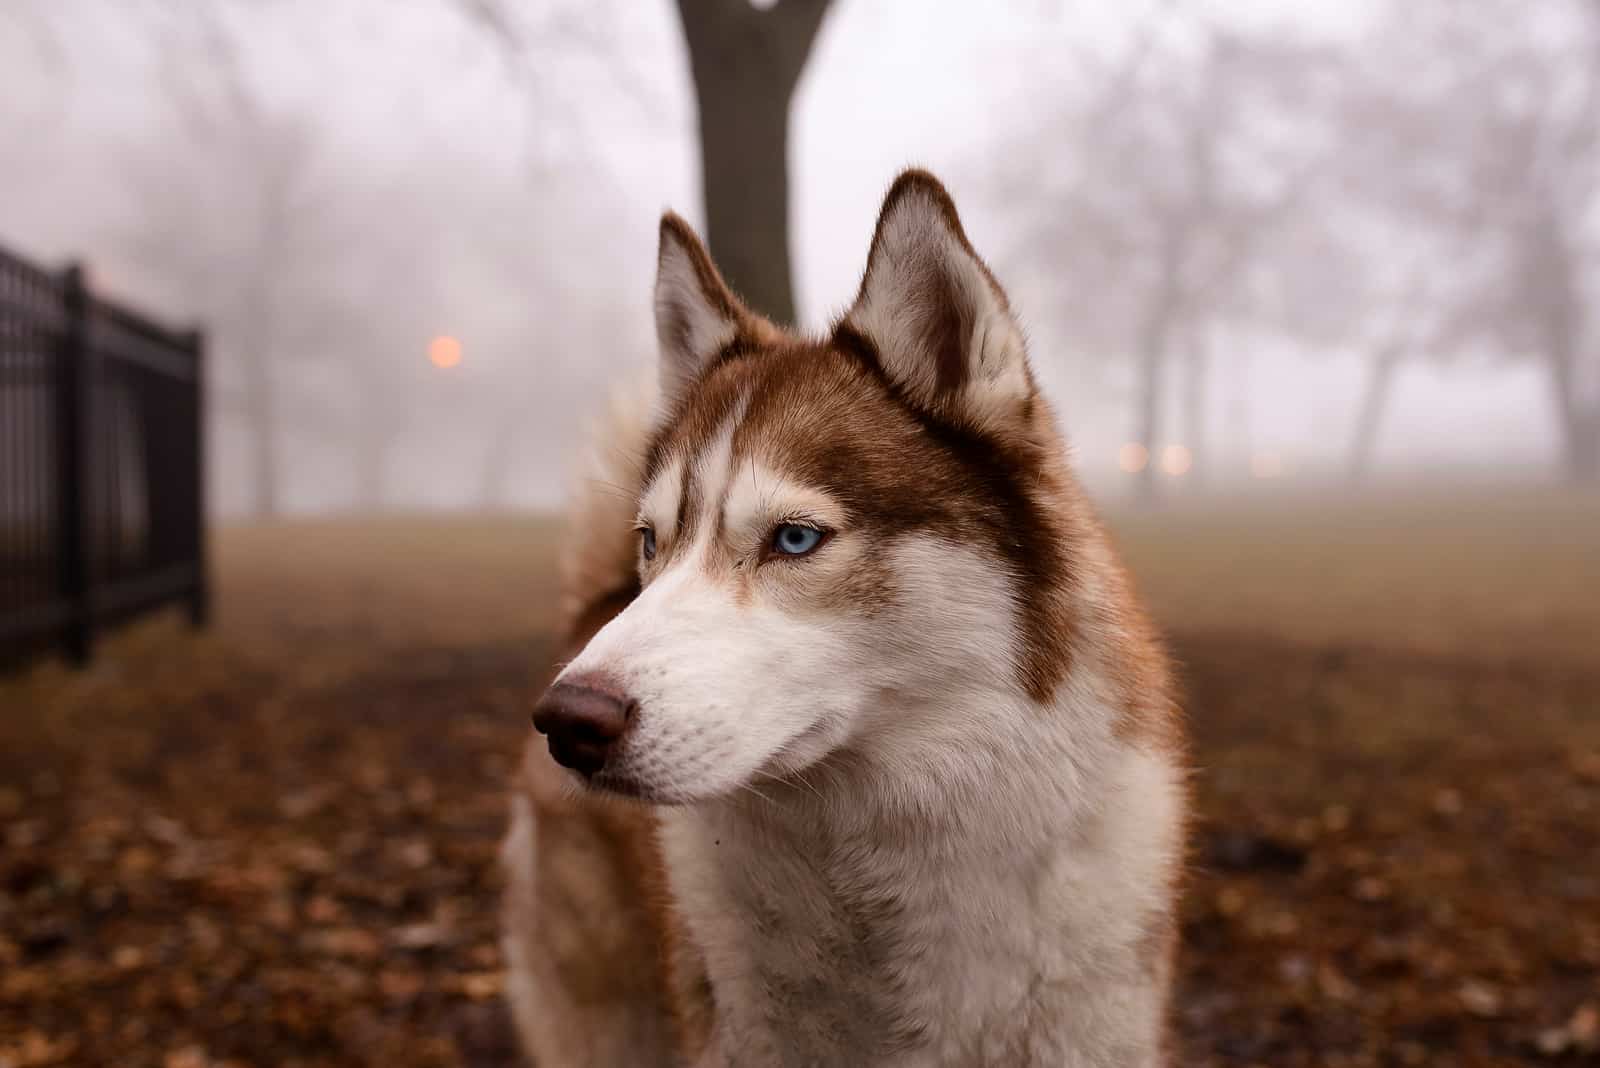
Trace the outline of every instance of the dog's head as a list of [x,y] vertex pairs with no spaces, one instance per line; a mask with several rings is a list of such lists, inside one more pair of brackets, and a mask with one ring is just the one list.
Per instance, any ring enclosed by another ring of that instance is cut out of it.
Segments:
[[1060,508],[1061,447],[1026,361],[1023,337],[1002,290],[967,241],[950,196],[932,176],[913,170],[896,181],[883,205],[858,298],[826,339],[807,339],[778,329],[740,304],[687,224],[670,214],[662,222],[655,304],[660,350],[661,411],[637,496],[638,569],[642,592],[568,664],[535,712],[556,757],[600,789],[668,802],[708,798],[801,771],[838,750],[871,746],[906,730],[936,739],[962,727],[953,720],[996,694],[1045,701],[1065,671],[1065,593],[1073,568]]

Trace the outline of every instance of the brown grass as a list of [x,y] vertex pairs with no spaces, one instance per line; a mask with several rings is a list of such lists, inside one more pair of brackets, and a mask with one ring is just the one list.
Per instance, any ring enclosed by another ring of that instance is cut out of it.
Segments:
[[[224,529],[215,540],[220,609],[214,629],[194,635],[175,619],[155,619],[109,639],[93,669],[79,675],[48,663],[0,684],[0,1064],[448,1064],[499,1059],[494,851],[503,818],[503,785],[526,733],[529,700],[548,653],[554,526],[540,521],[409,519]],[[1128,557],[1172,639],[1191,693],[1201,814],[1185,929],[1185,985],[1177,1013],[1185,1065],[1594,1063],[1600,1038],[1600,890],[1600,500],[1527,492],[1287,506],[1255,504],[1113,516]]]
[[1426,490],[1348,500],[1242,500],[1230,505],[1182,506],[1155,512],[1113,512],[1113,528],[1147,598],[1164,625],[1177,630],[1229,630],[1313,642],[1348,642],[1442,654],[1469,652],[1600,664],[1600,494],[1576,495],[1552,490],[1506,490],[1467,493]]

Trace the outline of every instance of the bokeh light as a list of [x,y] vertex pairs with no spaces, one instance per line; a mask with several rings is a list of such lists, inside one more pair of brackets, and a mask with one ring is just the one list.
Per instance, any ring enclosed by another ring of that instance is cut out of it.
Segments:
[[428,347],[428,360],[438,369],[452,369],[462,362],[463,355],[461,343],[456,338],[446,335],[433,338]]
[[1180,477],[1188,473],[1193,465],[1193,458],[1190,449],[1182,445],[1169,445],[1164,448],[1161,455],[1161,468],[1166,474],[1176,477]]

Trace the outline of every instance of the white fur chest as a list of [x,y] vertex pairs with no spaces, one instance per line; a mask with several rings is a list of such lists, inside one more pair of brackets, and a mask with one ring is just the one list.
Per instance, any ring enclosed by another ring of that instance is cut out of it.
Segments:
[[982,811],[938,810],[963,798],[940,791],[920,818],[887,821],[877,805],[825,804],[797,787],[762,788],[771,798],[669,811],[663,821],[665,851],[674,892],[692,936],[704,953],[716,1000],[719,1065],[1148,1065],[1158,1063],[1166,976],[1150,962],[1151,931],[1167,921],[1169,867],[1176,847],[1179,798],[1173,773],[1154,758],[1122,750],[1094,803],[1054,804],[1022,768],[1010,784],[992,784]]

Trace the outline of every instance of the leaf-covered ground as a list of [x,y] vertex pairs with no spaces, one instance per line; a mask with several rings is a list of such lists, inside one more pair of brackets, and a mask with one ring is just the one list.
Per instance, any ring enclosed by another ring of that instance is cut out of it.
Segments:
[[[514,1063],[499,1008],[495,852],[504,817],[503,787],[525,735],[532,687],[548,654],[551,528],[534,522],[416,520],[225,529],[217,539],[218,622],[201,635],[157,618],[107,640],[93,669],[77,675],[50,663],[0,681],[0,1065],[429,1065]],[[1369,503],[1359,507],[1178,509],[1121,522],[1129,557],[1172,636],[1190,690],[1199,810],[1185,927],[1183,990],[1174,1015],[1184,1065],[1600,1065],[1600,501],[1528,495]]]

